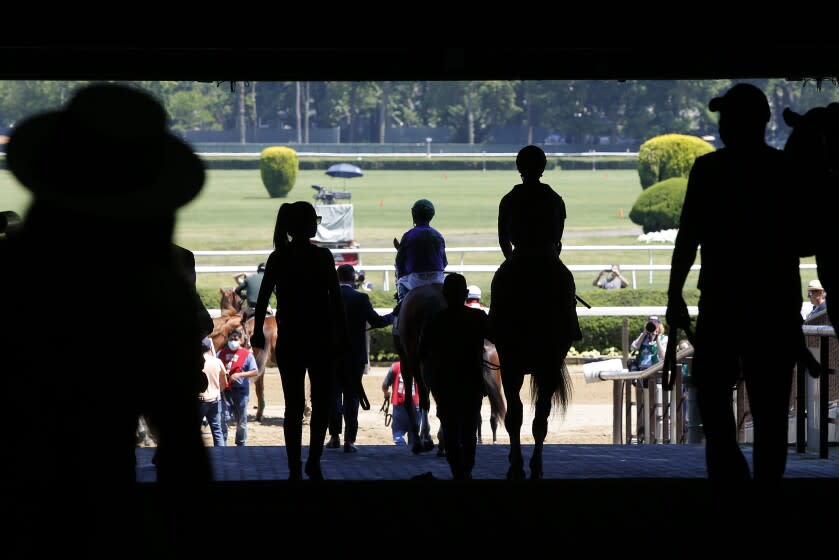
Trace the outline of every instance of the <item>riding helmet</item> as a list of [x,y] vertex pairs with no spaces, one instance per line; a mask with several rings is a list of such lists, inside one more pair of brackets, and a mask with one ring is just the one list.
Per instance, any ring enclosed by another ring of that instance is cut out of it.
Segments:
[[418,199],[413,205],[411,209],[412,215],[415,221],[421,220],[424,221],[429,221],[435,216],[435,209],[433,204],[430,200],[424,199]]

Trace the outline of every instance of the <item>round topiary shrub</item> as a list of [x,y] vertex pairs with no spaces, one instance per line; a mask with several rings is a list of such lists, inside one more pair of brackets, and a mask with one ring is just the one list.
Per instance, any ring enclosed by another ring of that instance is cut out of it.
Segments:
[[714,146],[698,137],[679,134],[667,134],[652,138],[643,143],[639,150],[637,167],[642,189],[646,189],[654,184],[673,177],[683,177],[687,178],[696,158],[700,156],[715,150]]
[[630,221],[643,227],[644,233],[678,228],[687,186],[687,179],[683,177],[675,177],[660,182],[643,191],[636,200],[629,214]]
[[260,172],[263,183],[271,198],[277,198],[286,197],[295,185],[299,167],[297,152],[293,149],[286,147],[270,147],[263,150],[260,157]]

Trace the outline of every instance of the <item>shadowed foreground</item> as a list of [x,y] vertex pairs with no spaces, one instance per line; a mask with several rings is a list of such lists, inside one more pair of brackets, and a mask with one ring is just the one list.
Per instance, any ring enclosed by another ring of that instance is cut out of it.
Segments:
[[[522,544],[527,535],[541,534],[557,540],[585,534],[599,539],[598,546],[615,547],[646,535],[655,541],[684,542],[686,535],[701,536],[700,513],[712,511],[715,524],[730,515],[737,526],[759,525],[763,543],[797,538],[803,530],[815,539],[836,522],[835,496],[839,496],[839,454],[835,450],[829,459],[790,452],[787,476],[780,487],[754,489],[758,506],[744,495],[748,489],[715,487],[705,479],[704,449],[701,445],[641,446],[581,445],[547,445],[544,450],[544,480],[512,482],[505,480],[508,445],[479,445],[474,481],[453,481],[445,460],[430,453],[414,456],[408,449],[395,446],[359,446],[359,454],[345,455],[339,450],[324,453],[322,464],[325,482],[287,482],[284,447],[210,448],[216,479],[212,491],[214,504],[236,504],[254,524],[264,523],[303,543],[309,534],[308,520],[321,518],[322,512],[341,512],[338,532],[356,535],[366,542],[398,511],[397,502],[424,505],[428,539],[451,538],[461,546],[487,548],[511,538]],[[141,480],[152,480],[151,449],[138,449],[138,473]],[[155,511],[155,485],[141,484],[141,492],[149,512]],[[434,479],[411,479],[431,473]],[[627,539],[610,540],[610,533]],[[527,457],[533,446],[523,446]],[[743,450],[751,460],[751,447]]]

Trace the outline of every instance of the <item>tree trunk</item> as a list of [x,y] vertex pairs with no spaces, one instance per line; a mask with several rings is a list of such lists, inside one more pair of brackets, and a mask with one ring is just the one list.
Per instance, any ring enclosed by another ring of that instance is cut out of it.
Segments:
[[238,112],[239,134],[239,140],[240,144],[246,144],[246,119],[244,82],[240,82],[240,86],[238,89]]
[[379,143],[382,144],[386,143],[386,133],[388,121],[388,107],[390,86],[391,82],[382,82],[382,92],[380,104],[379,119]]
[[296,118],[296,127],[297,143],[300,144],[302,143],[302,131],[301,108],[301,82],[295,82],[296,90],[295,108]]

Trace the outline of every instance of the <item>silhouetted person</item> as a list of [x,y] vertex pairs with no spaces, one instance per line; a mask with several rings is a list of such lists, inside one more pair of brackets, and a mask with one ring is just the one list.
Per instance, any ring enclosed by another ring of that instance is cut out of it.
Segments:
[[[719,133],[725,147],[696,159],[691,171],[673,255],[668,294],[667,323],[684,329],[691,323],[682,293],[687,277],[701,245],[701,268],[697,285],[701,293],[695,332],[695,350],[691,378],[696,391],[705,433],[706,462],[709,479],[720,481],[749,481],[750,467],[738,443],[738,428],[732,405],[732,391],[741,376],[745,381],[754,426],[753,479],[773,482],[783,478],[786,462],[791,380],[798,350],[802,347],[801,284],[797,251],[788,233],[796,228],[796,202],[785,196],[791,184],[785,153],[765,145],[764,134],[771,112],[765,95],[758,88],[746,83],[735,85],[722,96],[712,99],[708,108],[719,113]],[[742,298],[740,292],[732,288],[731,273],[740,270],[771,270],[771,280],[749,283],[750,298]],[[737,314],[739,326],[735,343],[719,344],[720,332],[729,332],[733,313]]]
[[440,419],[446,456],[455,480],[471,479],[475,460],[478,424],[480,420],[480,411],[485,389],[483,375],[484,340],[489,337],[489,319],[484,311],[464,305],[468,292],[466,281],[462,275],[453,272],[444,279],[443,292],[447,307],[432,317],[423,329],[420,341],[420,354],[430,356],[431,371],[425,376],[437,404],[437,414]]
[[[6,289],[19,270],[39,270],[29,281],[27,298],[11,298],[7,311],[17,319],[2,326],[2,339],[15,338],[23,355],[38,357],[18,373],[39,402],[39,413],[16,425],[12,465],[17,486],[25,491],[13,509],[21,530],[16,533],[27,553],[60,542],[61,549],[93,557],[114,551],[116,556],[142,555],[145,543],[135,540],[137,526],[147,525],[159,546],[175,550],[178,539],[189,537],[182,525],[212,475],[199,424],[197,377],[203,367],[200,343],[204,327],[199,324],[194,292],[171,248],[177,209],[199,194],[205,179],[203,164],[187,145],[168,132],[166,111],[149,94],[123,86],[99,83],[77,91],[63,109],[34,116],[16,125],[8,145],[7,162],[12,174],[34,195],[20,232],[13,240],[0,280]],[[155,417],[158,445],[155,501],[140,502],[135,495],[135,434],[140,414]],[[97,307],[72,305],[73,299],[89,292],[88,271],[107,272],[107,280],[97,283]],[[146,351],[140,343],[144,335],[160,339]],[[12,418],[28,416],[17,410]]]
[[[279,326],[276,351],[286,406],[283,424],[290,480],[302,480],[302,429],[305,404],[305,377],[308,370],[311,388],[310,444],[305,470],[311,480],[323,480],[320,464],[327,427],[330,401],[333,397],[333,369],[338,356],[349,348],[344,308],[332,252],[309,242],[315,235],[320,218],[308,202],[283,203],[278,211],[274,234],[274,249],[268,259],[256,306],[254,332],[250,344],[255,348],[264,348],[263,322],[272,291],[276,292],[276,316]],[[298,273],[293,277],[287,274],[290,269]]]
[[[573,340],[582,338],[576,313],[574,278],[559,257],[566,213],[564,201],[550,186],[539,181],[548,163],[545,154],[539,147],[530,145],[520,150],[515,161],[523,181],[500,199],[498,220],[498,240],[505,258],[493,278],[491,287],[490,326],[503,369],[502,380],[508,407],[504,422],[511,441],[509,479],[525,478],[520,445],[520,431],[523,418],[523,406],[519,395],[526,374],[532,374],[531,385],[535,399],[535,416],[532,427],[535,442],[534,453],[530,462],[532,478],[542,478],[542,448],[548,427],[547,418],[555,401],[564,411],[570,395],[570,383],[564,362]],[[546,302],[542,291],[532,289],[535,281],[544,282],[551,290]]]
[[393,314],[379,315],[372,306],[368,294],[357,291],[353,286],[356,278],[355,270],[352,265],[344,264],[336,268],[345,310],[350,347],[339,359],[336,369],[335,397],[330,411],[329,426],[330,440],[326,447],[335,448],[340,447],[340,439],[342,416],[344,421],[344,453],[356,452],[355,442],[358,430],[358,411],[360,404],[366,409],[370,408],[362,383],[365,370],[368,363],[367,336],[367,328],[382,328],[393,323]]
[[261,284],[264,277],[265,263],[258,263],[256,273],[252,274],[243,274],[236,276],[238,284],[234,290],[235,294],[242,298],[243,320],[246,321],[252,316],[255,308]]

